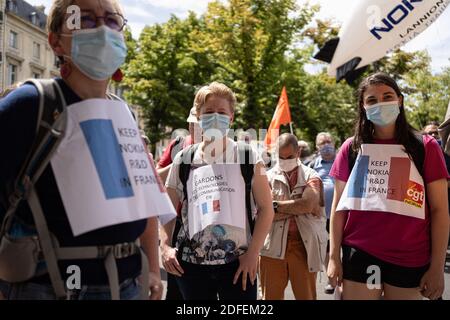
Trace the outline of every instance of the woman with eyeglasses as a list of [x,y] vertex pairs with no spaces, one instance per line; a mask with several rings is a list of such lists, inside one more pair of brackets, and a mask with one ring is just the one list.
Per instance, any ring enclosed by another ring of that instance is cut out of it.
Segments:
[[[98,257],[58,261],[60,275],[68,298],[76,300],[132,299],[149,298],[141,295],[142,286],[148,286],[150,290],[150,299],[161,299],[162,287],[159,268],[158,245],[158,225],[157,218],[147,218],[109,225],[75,236],[59,188],[53,166],[48,164],[35,186],[42,208],[48,228],[54,237],[53,241],[66,248],[88,248],[98,253]],[[127,50],[123,34],[126,21],[117,0],[54,0],[48,18],[49,44],[60,61],[61,77],[54,80],[68,107],[92,99],[100,102],[110,98],[107,90],[111,77],[120,73],[120,67],[125,61]],[[27,83],[14,91],[0,101],[0,147],[3,151],[0,161],[1,198],[5,199],[7,191],[3,187],[3,182],[15,179],[19,174],[20,166],[25,160],[35,139],[40,95],[36,87],[32,84]],[[49,273],[36,270],[36,275],[27,281],[17,283],[0,281],[0,291],[6,299],[53,299],[60,298]],[[35,219],[27,203],[23,200],[18,207],[15,215],[22,226],[33,229]],[[105,162],[101,164],[109,174],[114,175],[115,168]],[[145,250],[148,262],[147,268],[142,268],[146,263],[143,255],[139,255],[140,245]],[[9,205],[1,202],[0,219]],[[67,167],[76,165],[76,155],[68,161]],[[112,271],[105,269],[105,261],[111,257],[108,265]],[[139,284],[140,277],[147,279],[149,283]],[[99,130],[97,134],[106,142],[107,138]],[[114,285],[118,292],[113,292],[111,279],[116,279]],[[126,135],[132,135],[133,131],[128,129]],[[143,270],[148,270],[148,274],[143,274]],[[87,256],[88,250],[81,255]],[[85,201],[80,197],[79,202]]]

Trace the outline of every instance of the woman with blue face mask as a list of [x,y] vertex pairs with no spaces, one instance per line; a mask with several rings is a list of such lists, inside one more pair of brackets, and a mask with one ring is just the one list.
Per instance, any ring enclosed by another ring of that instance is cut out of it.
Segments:
[[[177,283],[185,300],[256,300],[257,296],[256,278],[258,257],[265,238],[269,231],[274,215],[269,185],[264,167],[264,163],[255,150],[248,149],[248,160],[246,163],[241,151],[245,143],[238,144],[226,136],[234,117],[235,95],[227,86],[215,82],[200,89],[195,97],[194,104],[202,133],[203,142],[185,149],[176,156],[166,182],[167,191],[174,205],[182,203],[181,216],[182,226],[179,232],[176,248],[171,247],[174,220],[165,225],[161,237],[162,263],[167,272],[177,276]],[[246,203],[247,192],[241,167],[244,163],[252,164],[251,195]],[[254,218],[257,210],[254,228],[250,225],[249,214]]]
[[[160,299],[162,294],[162,286],[159,268],[158,239],[158,218],[142,219],[115,224],[75,236],[65,208],[65,201],[55,180],[56,175],[50,163],[36,184],[36,188],[48,228],[61,247],[76,247],[105,248],[108,259],[112,257],[111,269],[105,270],[105,257],[87,260],[85,258],[59,261],[60,273],[64,283],[70,275],[66,269],[71,265],[77,266],[81,273],[79,288],[63,287],[70,299],[130,299],[149,298],[141,295],[142,286],[148,286],[151,292],[150,299]],[[95,109],[95,101],[108,106],[109,97],[107,90],[111,77],[120,75],[120,66],[124,63],[127,52],[123,31],[127,22],[117,0],[54,0],[48,18],[49,45],[60,62],[61,77],[56,78],[53,85],[62,96],[66,106],[66,110],[82,103],[90,103],[90,108]],[[0,171],[1,181],[8,181],[14,178],[28,154],[34,138],[38,116],[39,92],[33,84],[27,83],[0,101],[0,147],[10,150],[10,156],[2,156]],[[58,294],[51,275],[41,272],[31,279],[19,284],[0,281],[0,292],[8,299],[55,299]],[[30,210],[22,204],[15,213],[29,226],[35,225]],[[98,142],[97,147],[107,144],[110,136],[97,127],[91,135]],[[95,164],[112,179],[117,173],[117,168],[108,164],[109,159]],[[139,135],[133,134],[138,130],[127,130],[127,138],[137,142],[139,148],[144,148]],[[76,167],[77,159],[76,155],[67,159],[67,169]],[[149,268],[144,268],[145,262],[139,254],[141,245],[147,255]],[[125,103],[120,101],[129,122],[135,124]],[[139,285],[139,275],[150,282]],[[113,179],[105,186],[110,189]],[[77,201],[82,202],[86,199],[80,197]],[[148,276],[141,273],[148,269]],[[115,287],[110,279],[117,281]],[[58,112],[53,115],[58,118]],[[85,169],[78,166],[80,171]],[[0,216],[4,213],[0,209]]]
[[363,80],[359,86],[358,115],[354,137],[350,138],[342,145],[330,173],[335,180],[335,188],[331,214],[330,255],[328,274],[332,286],[340,285],[343,299],[381,299],[394,300],[437,299],[443,294],[444,278],[443,272],[449,231],[449,222],[447,198],[447,171],[439,144],[431,137],[422,135],[408,124],[405,114],[404,98],[396,81],[384,73],[376,73]]

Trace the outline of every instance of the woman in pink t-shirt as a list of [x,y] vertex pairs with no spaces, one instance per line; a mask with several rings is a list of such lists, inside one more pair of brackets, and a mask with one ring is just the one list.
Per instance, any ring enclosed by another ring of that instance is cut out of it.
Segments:
[[[449,230],[449,220],[447,198],[447,173],[443,156],[438,144],[433,138],[422,136],[407,123],[403,96],[395,80],[382,72],[367,77],[361,84],[359,90],[359,114],[354,137],[349,139],[343,144],[330,173],[335,179],[335,189],[331,217],[329,279],[333,286],[342,285],[343,299],[380,299],[384,294],[384,299],[402,300],[427,298],[436,299],[442,295],[444,288],[444,266]],[[390,161],[374,161],[378,156]],[[385,174],[377,179],[373,174]],[[359,152],[358,160],[354,160]]]

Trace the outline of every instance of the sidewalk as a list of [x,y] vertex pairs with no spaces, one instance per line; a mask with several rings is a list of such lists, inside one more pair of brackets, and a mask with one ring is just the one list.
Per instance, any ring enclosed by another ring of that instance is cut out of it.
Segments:
[[[327,280],[326,274],[322,273],[321,277],[318,273],[317,280],[317,296],[318,300],[333,300],[335,295],[328,295],[324,293],[324,288],[326,284]],[[450,300],[450,262],[447,262],[445,270],[445,289],[443,297],[444,300]],[[289,284],[286,290],[285,297],[286,300],[295,300],[290,284]],[[163,297],[165,297],[166,289],[166,274],[163,268],[161,268],[161,272],[163,280],[164,288],[164,292]]]

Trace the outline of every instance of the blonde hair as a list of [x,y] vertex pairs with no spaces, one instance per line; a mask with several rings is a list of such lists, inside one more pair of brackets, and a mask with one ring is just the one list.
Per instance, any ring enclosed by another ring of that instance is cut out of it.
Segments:
[[205,104],[208,97],[213,96],[220,97],[225,99],[229,102],[232,114],[234,112],[235,106],[237,102],[236,97],[232,90],[224,84],[217,82],[212,82],[211,84],[204,86],[200,88],[195,97],[194,102],[194,106],[198,115],[201,109]]
[[[75,3],[75,0],[54,0],[49,13],[47,21],[47,31],[49,32],[58,33],[61,29],[66,18],[67,8]],[[119,13],[123,15],[123,11],[120,6],[118,0],[111,0],[114,8]]]
[[0,94],[0,98],[4,98],[16,89],[23,85],[23,82],[18,82],[16,83],[11,85],[5,88]]

